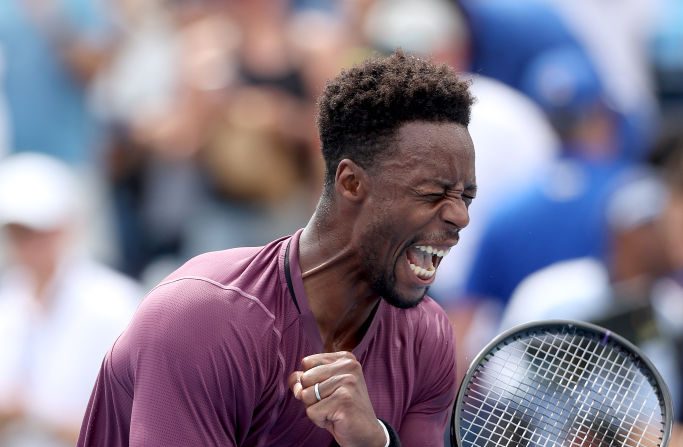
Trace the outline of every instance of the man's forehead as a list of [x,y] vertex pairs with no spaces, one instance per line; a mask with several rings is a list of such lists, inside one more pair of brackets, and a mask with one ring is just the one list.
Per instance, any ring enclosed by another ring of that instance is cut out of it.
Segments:
[[411,122],[403,125],[397,133],[394,143],[398,150],[398,157],[420,157],[434,159],[438,163],[440,158],[456,158],[463,157],[468,158],[473,156],[473,144],[467,128],[456,123]]
[[466,128],[454,124],[450,126],[434,124],[419,128],[407,129],[403,132],[399,132],[398,137],[395,142],[397,151],[392,158],[409,165],[418,163],[423,166],[431,167],[435,169],[459,167],[466,168],[469,164],[474,162],[474,150],[472,141]]

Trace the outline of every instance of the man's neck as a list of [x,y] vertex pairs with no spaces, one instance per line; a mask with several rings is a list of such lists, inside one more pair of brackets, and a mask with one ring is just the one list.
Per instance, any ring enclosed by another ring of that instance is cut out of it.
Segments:
[[302,233],[299,242],[299,260],[309,307],[315,317],[324,347],[326,351],[352,350],[360,341],[366,332],[380,298],[373,293],[361,269],[360,255],[351,242],[350,235],[326,225],[314,215]]

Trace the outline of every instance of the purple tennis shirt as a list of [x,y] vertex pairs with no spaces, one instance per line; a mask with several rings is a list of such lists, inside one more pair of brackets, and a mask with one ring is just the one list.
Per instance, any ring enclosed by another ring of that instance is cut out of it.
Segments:
[[[335,441],[329,432],[314,425],[306,416],[304,404],[294,398],[286,383],[290,373],[299,369],[301,358],[324,351],[321,337],[307,301],[298,260],[299,232],[259,248],[241,248],[204,254],[194,258],[162,282],[144,299],[133,320],[104,358],[84,419],[77,446],[331,446]],[[353,352],[362,365],[367,388],[377,416],[398,430],[403,446],[441,446],[456,388],[455,355],[452,329],[444,311],[427,296],[415,309],[398,309],[381,301],[367,332]],[[293,297],[286,282],[285,256],[288,251]]]

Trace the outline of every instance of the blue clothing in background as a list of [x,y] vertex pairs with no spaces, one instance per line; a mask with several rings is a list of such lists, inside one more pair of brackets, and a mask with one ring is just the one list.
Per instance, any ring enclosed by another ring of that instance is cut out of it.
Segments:
[[[13,150],[39,152],[51,155],[70,163],[81,163],[90,161],[98,143],[98,130],[96,121],[88,109],[85,88],[69,69],[63,59],[53,33],[31,16],[29,3],[22,0],[2,0],[0,4],[0,46],[3,52],[4,67],[3,88],[8,106],[10,139]],[[45,10],[55,10],[57,17],[50,17],[49,26],[67,38],[75,38],[78,42],[90,45],[102,45],[109,30],[101,0],[56,0],[52,2],[34,2]]]
[[550,166],[549,171],[527,189],[517,193],[511,184],[511,196],[493,215],[482,237],[481,243],[465,286],[465,292],[467,296],[495,298],[505,305],[515,288],[525,277],[539,269],[558,261],[588,256],[600,258],[605,254],[607,231],[604,216],[604,204],[614,177],[623,170],[622,165],[613,163],[602,164],[568,158],[564,158]]
[[[471,53],[470,72],[493,78],[521,91],[528,94],[529,70],[538,65],[540,59],[547,58],[549,54],[560,54],[575,55],[574,59],[584,59],[595,72],[595,66],[586,50],[554,9],[549,5],[537,0],[518,0],[510,1],[488,0],[462,0],[461,5],[469,25],[471,36]],[[616,139],[622,159],[632,161],[640,161],[646,156],[653,136],[654,124],[649,112],[637,110],[625,111],[615,110]],[[603,85],[596,96],[603,96],[607,103],[611,102]],[[531,97],[543,108],[543,102],[537,97]]]
[[496,0],[463,0],[461,4],[469,25],[471,34],[471,72],[491,77],[519,90],[528,65],[541,53],[561,47],[584,51],[576,39],[553,9],[547,5],[535,0],[500,1]]

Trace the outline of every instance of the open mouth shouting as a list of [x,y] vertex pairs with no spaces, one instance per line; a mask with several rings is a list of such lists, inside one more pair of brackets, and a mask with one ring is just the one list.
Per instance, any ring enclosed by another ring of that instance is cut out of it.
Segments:
[[410,269],[421,283],[428,284],[432,282],[437,269],[443,257],[450,251],[450,247],[446,246],[444,247],[428,245],[416,245],[409,247],[406,251],[406,255]]

